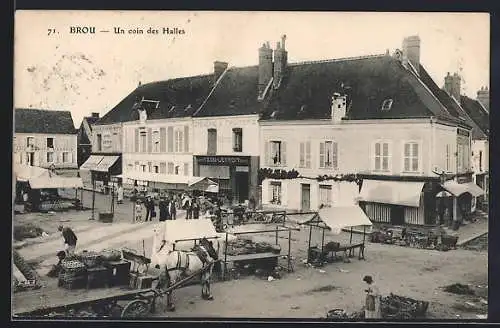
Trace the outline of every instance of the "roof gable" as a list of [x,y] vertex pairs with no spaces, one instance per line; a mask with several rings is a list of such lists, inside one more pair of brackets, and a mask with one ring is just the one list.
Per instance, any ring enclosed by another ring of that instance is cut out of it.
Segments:
[[489,118],[489,114],[478,101],[470,98],[466,96],[461,96],[461,103],[462,107],[468,115],[474,122],[484,135],[486,138],[489,134],[490,125]]
[[139,86],[110,111],[99,120],[96,124],[109,124],[137,120],[139,117],[134,105],[138,99],[144,99],[142,106],[148,112],[148,119],[162,119],[178,117],[190,117],[194,112],[204,101],[212,89],[214,84],[214,74],[197,76],[180,78],[150,83]]
[[75,129],[71,113],[70,111],[63,111],[20,108],[15,108],[15,133],[29,133],[52,134],[76,134],[77,130]]

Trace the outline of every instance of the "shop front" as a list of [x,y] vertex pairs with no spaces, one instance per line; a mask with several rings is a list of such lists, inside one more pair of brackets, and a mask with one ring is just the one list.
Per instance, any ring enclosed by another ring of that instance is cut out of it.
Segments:
[[110,192],[110,188],[113,181],[111,180],[117,180],[111,177],[120,175],[122,170],[121,159],[121,155],[117,154],[100,154],[96,155],[91,155],[87,160],[80,168],[81,176],[84,181],[84,185],[89,186],[89,183],[96,190],[107,194]]
[[483,189],[477,185],[472,181],[472,177],[469,175],[467,176],[459,176],[452,180],[445,181],[440,185],[448,194],[445,209],[448,209],[454,221],[461,222],[468,219],[475,210],[476,206],[475,202],[477,197],[483,196],[485,194]]
[[251,198],[256,199],[258,173],[258,157],[246,156],[195,156],[194,161],[194,176],[204,177],[215,180],[219,187],[219,198],[225,199],[228,203],[243,203]]

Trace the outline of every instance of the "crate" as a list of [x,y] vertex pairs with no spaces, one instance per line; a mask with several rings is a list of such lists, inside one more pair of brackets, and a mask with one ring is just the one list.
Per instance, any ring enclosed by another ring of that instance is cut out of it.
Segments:
[[104,266],[109,269],[109,286],[120,286],[129,285],[129,275],[131,263],[123,260],[124,261],[112,261],[104,263]]
[[87,271],[87,289],[108,287],[109,283],[109,268],[104,267],[100,266],[102,267],[89,268]]
[[71,279],[63,279],[59,278],[58,285],[58,287],[71,290],[78,289],[82,289],[86,288],[87,282],[87,276],[85,275],[80,275],[82,276],[77,276]]

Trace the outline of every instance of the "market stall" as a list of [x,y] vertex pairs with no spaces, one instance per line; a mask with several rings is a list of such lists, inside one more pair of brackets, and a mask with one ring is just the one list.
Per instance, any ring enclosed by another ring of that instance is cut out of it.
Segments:
[[[359,206],[355,205],[354,206],[336,207],[326,207],[319,210],[316,214],[312,214],[310,218],[303,218],[306,220],[297,222],[302,225],[309,226],[308,251],[308,256],[307,263],[316,264],[333,261],[337,259],[337,253],[342,253],[344,261],[348,261],[348,258],[353,256],[355,251],[359,249],[358,258],[364,260],[364,255],[366,235],[366,227],[372,225],[370,220]],[[345,244],[341,244],[337,242],[332,241],[325,243],[325,231],[327,230],[336,235],[340,234],[344,228],[350,228],[350,234],[349,243]],[[311,247],[312,233],[314,228],[321,230],[321,247],[316,246]],[[353,242],[353,232],[352,227],[363,226],[363,240],[358,242]]]

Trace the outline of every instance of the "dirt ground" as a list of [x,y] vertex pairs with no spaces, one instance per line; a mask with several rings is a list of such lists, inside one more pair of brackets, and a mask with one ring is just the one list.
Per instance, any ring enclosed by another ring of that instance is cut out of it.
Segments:
[[[371,274],[384,295],[391,293],[431,302],[426,317],[436,319],[477,319],[476,314],[486,314],[488,305],[482,304],[487,300],[488,268],[488,251],[473,251],[460,249],[444,252],[407,248],[398,246],[367,243],[366,260],[351,259],[351,263],[338,262],[319,268],[306,267],[302,262],[306,257],[308,228],[292,234],[292,256],[294,260],[294,272],[285,274],[281,280],[268,281],[253,277],[242,277],[237,280],[213,283],[212,290],[215,299],[211,301],[201,300],[201,286],[190,286],[176,291],[176,312],[164,312],[161,304],[155,316],[182,317],[232,317],[317,318],[324,317],[327,311],[336,308],[344,309],[348,312],[358,311],[363,304],[365,284],[361,281],[364,275]],[[43,275],[50,264],[55,262],[54,255],[62,243],[56,229],[60,221],[66,222],[76,231],[83,248],[95,250],[112,247],[129,247],[142,252],[142,240],[147,257],[151,251],[153,223],[135,225],[125,222],[106,224],[88,220],[90,211],[78,212],[73,211],[50,216],[33,214],[16,215],[14,223],[31,222],[42,226],[49,236],[14,244],[28,261],[39,261],[38,271]],[[469,284],[476,289],[476,296],[462,296],[444,292],[441,287],[454,283]],[[325,235],[326,241],[349,242],[349,233],[339,235]],[[52,281],[41,291],[55,298],[65,298],[63,291],[49,291],[49,285],[54,285]],[[275,237],[273,233],[251,236],[256,241],[274,242]],[[287,251],[288,242],[285,238],[288,233],[281,233],[279,240],[284,255]],[[19,304],[31,292],[20,292],[13,295]],[[313,233],[313,245],[320,244],[320,233]],[[354,235],[353,242],[362,240],[362,235]],[[484,299],[481,304],[480,297]]]

